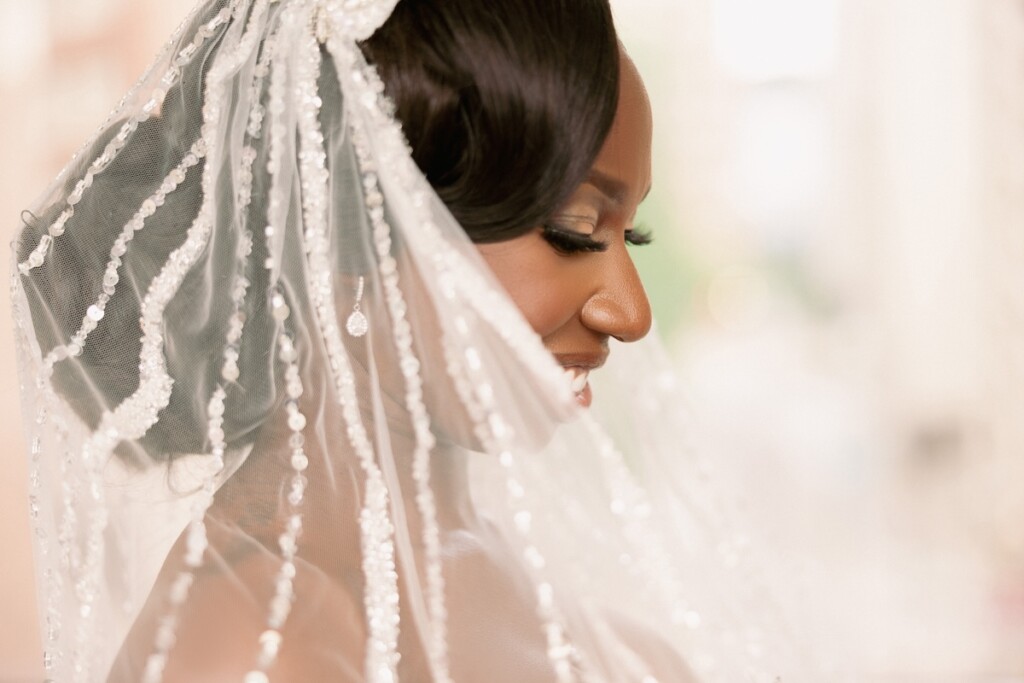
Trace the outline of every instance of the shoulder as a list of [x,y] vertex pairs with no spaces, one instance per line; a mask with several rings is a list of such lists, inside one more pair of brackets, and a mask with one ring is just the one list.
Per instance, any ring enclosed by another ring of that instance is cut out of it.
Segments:
[[[264,636],[281,569],[281,559],[248,538],[242,543],[233,543],[233,553],[222,553],[197,574],[186,602],[180,609],[174,644],[168,653],[163,680],[167,683],[219,683],[226,680],[240,680],[256,666]],[[298,561],[292,585],[294,599],[288,617],[280,632],[280,650],[274,664],[267,673],[272,680],[303,680],[362,681],[365,634],[361,609],[348,591],[307,562]],[[167,582],[161,578],[125,642],[107,682],[117,683],[140,680],[156,640],[157,627],[167,612]]]

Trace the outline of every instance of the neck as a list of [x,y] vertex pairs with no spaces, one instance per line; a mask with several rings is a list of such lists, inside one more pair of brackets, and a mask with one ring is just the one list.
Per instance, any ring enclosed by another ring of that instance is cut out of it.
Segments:
[[[303,473],[308,483],[301,507],[303,530],[299,543],[301,555],[330,575],[341,577],[358,574],[360,553],[359,508],[364,495],[365,475],[343,429],[328,434],[308,429],[304,448],[309,460],[308,469]],[[291,434],[286,425],[276,424],[267,428],[238,472],[233,475],[218,494],[220,501],[235,508],[232,518],[242,520],[245,533],[273,545],[290,512],[286,498],[293,472],[288,440]],[[407,529],[406,541],[416,553],[423,548],[423,522],[417,502],[418,487],[413,474],[414,438],[408,420],[400,416],[389,416],[386,424],[379,427],[364,419],[367,432],[373,443],[375,458],[388,484],[396,529]],[[476,518],[469,491],[468,459],[478,454],[442,440],[430,451],[429,484],[436,506],[436,521],[442,533],[472,526]],[[319,421],[323,424],[344,425],[340,415],[327,416],[334,410],[327,408]]]

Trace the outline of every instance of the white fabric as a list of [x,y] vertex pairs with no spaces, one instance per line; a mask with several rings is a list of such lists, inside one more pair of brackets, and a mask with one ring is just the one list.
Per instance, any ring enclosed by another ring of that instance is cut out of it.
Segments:
[[[310,680],[391,682],[616,681],[640,682],[817,680],[759,583],[757,561],[745,558],[744,539],[693,453],[686,451],[687,421],[664,355],[655,339],[614,347],[590,414],[579,408],[560,370],[414,165],[378,79],[354,43],[385,21],[395,1],[210,0],[200,5],[156,65],[45,197],[18,241],[14,294],[26,399],[47,676],[57,681]],[[362,278],[368,335],[354,338],[344,330]]]

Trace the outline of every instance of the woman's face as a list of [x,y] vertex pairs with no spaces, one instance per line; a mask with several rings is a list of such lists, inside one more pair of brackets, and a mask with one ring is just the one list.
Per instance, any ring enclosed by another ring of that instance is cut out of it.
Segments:
[[612,128],[588,176],[546,225],[510,241],[479,245],[480,252],[546,346],[565,369],[581,406],[590,406],[591,392],[587,379],[590,371],[603,365],[608,353],[608,340],[635,341],[645,336],[651,325],[650,305],[626,245],[646,243],[647,237],[634,230],[635,212],[651,187],[651,108],[641,79],[632,62],[622,52],[621,81],[618,107]]

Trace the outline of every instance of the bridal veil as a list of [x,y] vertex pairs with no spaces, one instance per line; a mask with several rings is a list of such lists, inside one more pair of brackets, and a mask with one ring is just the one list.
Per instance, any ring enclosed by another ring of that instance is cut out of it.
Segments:
[[148,72],[33,209],[16,243],[13,294],[31,453],[31,494],[47,677],[55,681],[328,680],[480,683],[484,681],[799,681],[805,669],[798,642],[782,624],[730,509],[688,443],[687,423],[669,363],[655,339],[614,347],[608,366],[595,375],[595,404],[589,412],[577,406],[569,383],[415,164],[381,80],[358,46],[389,18],[396,0],[207,0],[196,8]]

